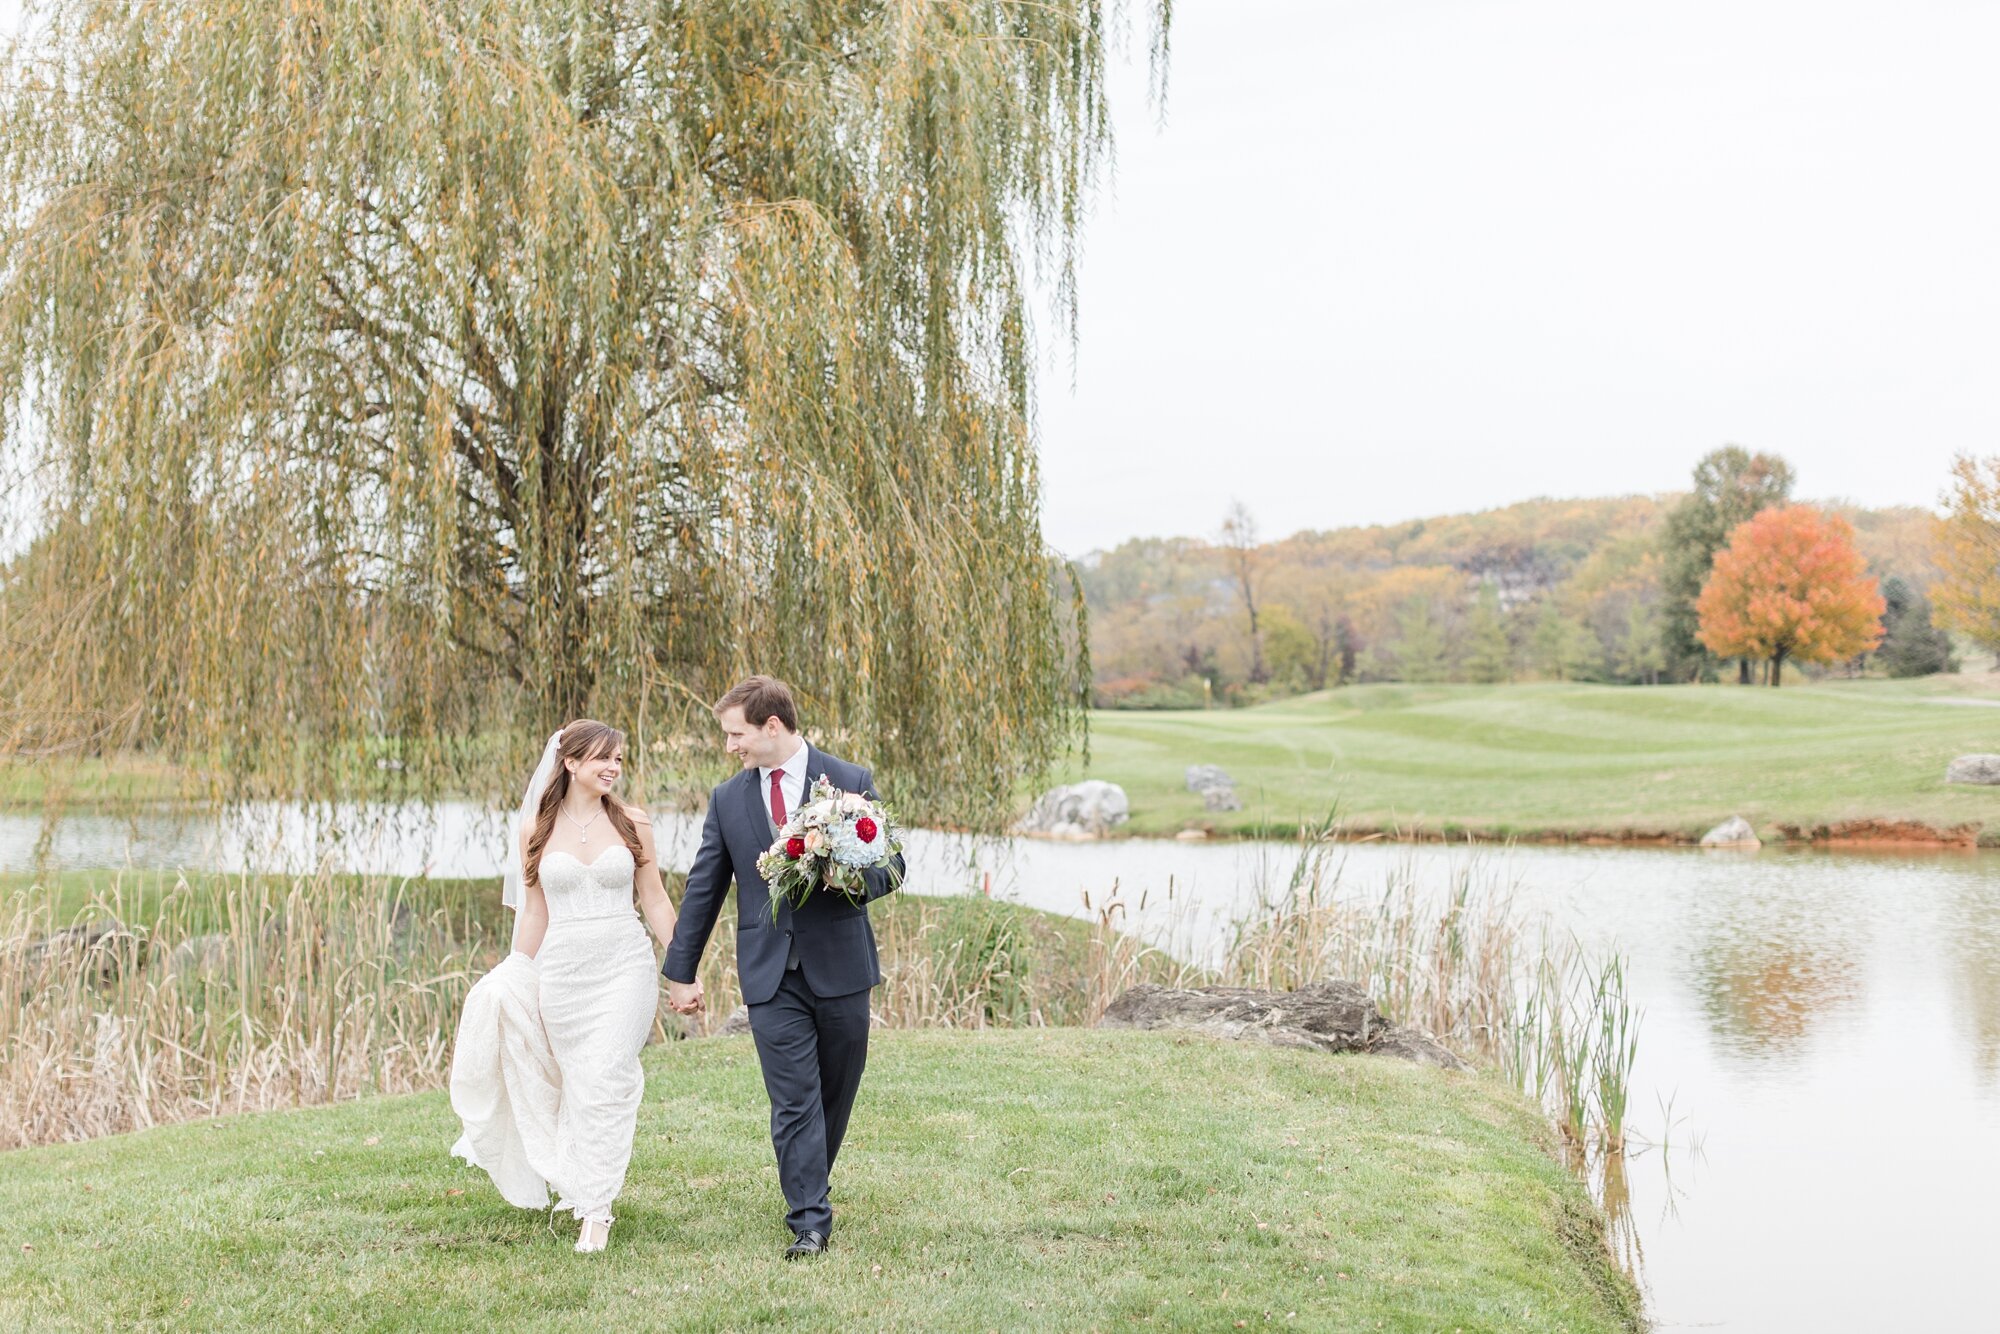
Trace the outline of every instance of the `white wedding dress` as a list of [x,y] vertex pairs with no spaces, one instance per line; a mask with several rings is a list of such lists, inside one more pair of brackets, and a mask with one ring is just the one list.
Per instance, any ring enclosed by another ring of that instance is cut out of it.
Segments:
[[461,1015],[450,1078],[451,1103],[465,1130],[452,1152],[488,1172],[505,1199],[521,1208],[546,1208],[549,1188],[578,1219],[608,1223],[629,1162],[644,1082],[638,1057],[657,1013],[659,988],[654,953],[634,904],[635,859],[623,843],[615,843],[587,863],[564,851],[544,854],[540,878],[548,909],[548,930],[535,957],[515,952],[472,987]]

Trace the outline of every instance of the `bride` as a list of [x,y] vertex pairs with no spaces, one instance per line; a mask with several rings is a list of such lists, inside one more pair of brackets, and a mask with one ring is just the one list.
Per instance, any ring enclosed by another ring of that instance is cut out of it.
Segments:
[[663,946],[672,940],[676,916],[660,878],[651,822],[645,812],[610,795],[622,771],[624,733],[599,722],[579,719],[552,736],[530,781],[515,824],[502,901],[516,912],[511,954],[471,988],[461,1015],[450,1078],[451,1103],[465,1130],[451,1152],[488,1172],[504,1198],[519,1207],[545,1209],[550,1188],[581,1223],[577,1252],[603,1251],[613,1219],[609,1208],[624,1184],[644,1082],[638,1055],[658,1013],[657,965],[638,914]]

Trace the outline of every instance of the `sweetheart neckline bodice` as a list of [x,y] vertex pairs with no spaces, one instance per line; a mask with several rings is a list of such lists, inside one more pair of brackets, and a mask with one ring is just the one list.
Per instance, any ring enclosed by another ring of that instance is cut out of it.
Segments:
[[574,919],[633,915],[635,858],[621,841],[604,848],[588,863],[568,849],[544,854],[540,877],[551,923]]
[[561,856],[569,858],[588,870],[593,868],[614,851],[623,851],[630,857],[630,850],[621,841],[608,846],[588,862],[565,849],[560,849],[544,853],[544,860],[550,857]]

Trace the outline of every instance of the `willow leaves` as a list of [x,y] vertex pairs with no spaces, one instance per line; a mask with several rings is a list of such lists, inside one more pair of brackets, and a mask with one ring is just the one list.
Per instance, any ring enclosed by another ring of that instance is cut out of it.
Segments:
[[1103,77],[1114,16],[1093,2],[419,3],[415,0],[64,0],[39,7],[8,62],[0,150],[0,405],[18,510],[0,646],[12,749],[54,755],[149,752],[254,793],[375,791],[386,773],[417,792],[490,791],[529,737],[582,712],[628,726],[640,769],[707,724],[698,704],[753,668],[793,679],[819,726],[898,779],[898,804],[922,818],[980,824],[1070,740],[1083,684],[1070,586],[1043,548],[1032,440],[1030,297],[1038,277],[1068,300],[1079,220],[1110,144]]

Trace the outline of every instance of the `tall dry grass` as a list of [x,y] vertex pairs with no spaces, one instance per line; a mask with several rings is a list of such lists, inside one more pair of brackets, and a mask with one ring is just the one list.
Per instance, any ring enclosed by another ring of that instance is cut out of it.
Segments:
[[[56,896],[29,890],[0,905],[0,1148],[87,1138],[218,1113],[284,1107],[441,1086],[448,1074],[451,1041],[466,990],[505,954],[509,924],[486,887],[344,876],[186,878],[131,872],[111,879],[80,910],[58,910]],[[1293,865],[1272,881],[1263,910],[1238,928],[1216,967],[1197,967],[1174,958],[1130,932],[1118,888],[1071,920],[982,898],[895,896],[872,909],[885,980],[872,999],[877,1021],[892,1028],[1090,1025],[1116,996],[1140,982],[1292,988],[1333,977],[1361,982],[1393,1021],[1419,1027],[1543,1101],[1573,1141],[1619,1142],[1637,1016],[1624,999],[1622,964],[1589,960],[1571,942],[1524,930],[1504,893],[1468,864],[1442,896],[1424,892],[1412,867],[1371,895],[1343,885],[1339,848],[1307,830]],[[737,988],[731,923],[724,919],[706,955],[702,977],[715,1008],[690,1022],[661,1009],[657,1039],[712,1031],[726,1021]]]
[[[429,883],[321,874],[302,877],[184,877],[131,872],[111,878],[80,910],[60,910],[56,895],[31,889],[0,904],[0,1149],[88,1138],[221,1113],[278,1108],[442,1086],[448,1075],[451,1041],[466,990],[508,949],[507,922],[482,895],[438,897]],[[874,910],[885,981],[873,998],[877,1021],[888,1026],[977,1028],[1090,1023],[1115,993],[1135,981],[1182,981],[1188,971],[1117,930],[1117,909],[1088,922],[1059,919],[981,898],[945,899],[898,895]],[[718,1006],[692,1022],[661,1008],[655,1036],[662,1040],[721,1027],[737,990],[733,925],[725,918],[706,953],[702,979]]]
[[307,1104],[432,1086],[445,1068],[457,1010],[473,978],[497,956],[479,924],[420,904],[407,884],[380,882],[365,887],[340,877],[167,879],[136,874],[117,877],[73,920],[58,920],[54,897],[30,889],[0,906],[0,1148],[86,1138],[211,1114]]

